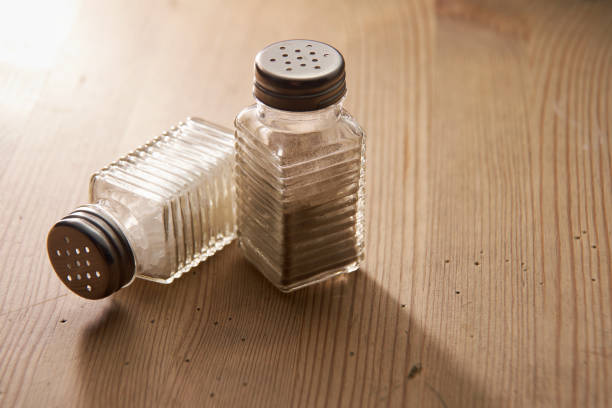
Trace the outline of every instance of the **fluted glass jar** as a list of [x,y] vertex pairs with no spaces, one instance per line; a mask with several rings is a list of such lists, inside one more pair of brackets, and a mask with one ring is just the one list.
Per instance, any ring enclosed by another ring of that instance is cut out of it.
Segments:
[[90,204],[78,208],[60,221],[51,230],[47,239],[49,257],[58,276],[74,293],[93,299],[105,297],[127,285],[136,277],[168,284],[210,256],[233,240],[236,234],[233,179],[233,136],[231,131],[197,118],[190,119],[135,150],[92,175],[90,182]]
[[356,271],[364,259],[365,149],[365,134],[357,123],[342,106],[346,90],[343,58],[339,52],[327,44],[306,40],[291,40],[272,44],[260,52],[256,58],[254,92],[256,104],[246,108],[236,117],[236,157],[235,180],[237,195],[237,217],[239,241],[246,258],[280,290],[288,292],[339,274]]

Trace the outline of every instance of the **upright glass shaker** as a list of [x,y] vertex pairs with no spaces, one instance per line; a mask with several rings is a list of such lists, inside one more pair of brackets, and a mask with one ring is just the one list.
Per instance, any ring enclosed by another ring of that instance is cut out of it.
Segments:
[[329,44],[308,40],[288,40],[269,45],[257,54],[255,61],[254,95],[257,103],[240,112],[236,118],[235,171],[238,234],[240,245],[247,259],[279,289],[288,292],[359,268],[364,255],[365,134],[358,124],[342,106],[346,91],[344,58],[339,52]]
[[128,285],[136,277],[168,284],[222,248],[234,239],[236,232],[233,182],[233,136],[231,131],[197,118],[190,119],[135,150],[92,175],[90,182],[90,204],[79,207],[54,225],[48,235],[47,243],[49,259],[59,279],[72,291],[86,298],[99,300]]

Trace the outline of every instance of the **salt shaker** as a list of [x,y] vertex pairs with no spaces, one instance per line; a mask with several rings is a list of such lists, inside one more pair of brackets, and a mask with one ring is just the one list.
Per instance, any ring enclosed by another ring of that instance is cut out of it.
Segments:
[[191,118],[92,175],[90,182],[90,204],[79,207],[54,225],[48,235],[47,243],[49,259],[58,277],[72,291],[86,298],[99,300],[128,285],[136,277],[168,284],[219,250],[233,240],[236,234],[234,189],[232,181],[233,161],[233,136],[231,131],[197,118]]
[[328,44],[309,40],[288,40],[269,45],[257,54],[255,61],[254,97],[257,103],[242,110],[236,118],[235,167],[238,237],[244,255],[269,281],[282,291],[287,292],[342,274],[357,270],[364,259],[365,134],[358,124],[342,106],[346,91],[344,59],[340,52]]

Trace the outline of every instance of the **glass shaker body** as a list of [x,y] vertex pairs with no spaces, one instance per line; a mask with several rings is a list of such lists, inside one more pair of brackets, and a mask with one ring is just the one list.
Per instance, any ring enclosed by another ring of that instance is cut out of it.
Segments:
[[364,258],[365,134],[355,120],[343,109],[341,100],[320,110],[298,112],[272,108],[260,101],[242,111],[236,118],[236,158],[235,181],[237,192],[237,219],[240,245],[247,259],[279,289],[288,292],[329,278],[339,274],[356,271]]
[[[136,277],[164,283],[169,283],[210,256],[233,240],[236,234],[234,192],[232,180],[233,162],[233,136],[230,131],[200,119],[190,118],[92,175],[89,190],[90,204],[78,208],[62,220],[50,231],[48,241],[49,257],[59,277],[70,289],[83,296],[93,298],[103,297],[127,285]],[[109,256],[113,251],[123,255]]]

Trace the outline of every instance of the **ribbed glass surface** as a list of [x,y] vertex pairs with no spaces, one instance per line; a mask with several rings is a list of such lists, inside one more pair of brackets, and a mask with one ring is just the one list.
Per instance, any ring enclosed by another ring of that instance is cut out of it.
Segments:
[[165,282],[170,282],[213,254],[233,240],[236,234],[234,198],[234,190],[232,182],[233,154],[233,136],[230,131],[196,118],[190,118],[185,122],[144,145],[94,174],[90,182],[90,201],[97,203],[122,225],[136,259],[136,275],[142,278]]
[[335,275],[356,270],[363,259],[364,247],[364,204],[365,136],[353,119],[339,105],[314,113],[284,113],[264,106],[247,108],[236,119],[236,166],[237,212],[240,244],[246,256],[271,282],[284,291],[290,291]]

